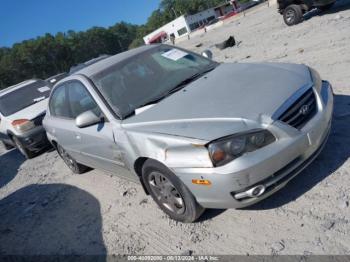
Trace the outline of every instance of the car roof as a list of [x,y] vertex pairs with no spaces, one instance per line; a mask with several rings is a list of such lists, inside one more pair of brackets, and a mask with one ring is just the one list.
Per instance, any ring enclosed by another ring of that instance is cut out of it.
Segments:
[[22,87],[35,82],[39,80],[35,79],[29,79],[31,80],[26,80],[17,84],[10,86],[4,89],[0,90],[0,97],[11,92],[21,88]]
[[109,67],[127,59],[135,55],[139,54],[143,52],[151,49],[157,46],[159,46],[159,44],[155,44],[157,45],[145,45],[138,48],[132,49],[109,57],[81,69],[73,74],[82,74],[88,77],[90,77],[103,70]]
[[69,71],[69,75],[71,75],[75,73],[88,66],[98,62],[109,57],[110,57],[110,55],[104,54],[92,59],[75,65],[71,67]]
[[61,73],[51,76],[46,79],[45,80],[45,81],[49,81],[60,76],[67,74],[68,73],[65,72]]

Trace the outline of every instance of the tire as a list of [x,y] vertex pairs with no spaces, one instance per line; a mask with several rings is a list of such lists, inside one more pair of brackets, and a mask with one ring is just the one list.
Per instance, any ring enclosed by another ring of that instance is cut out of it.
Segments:
[[78,163],[63,149],[63,147],[58,144],[57,143],[57,148],[56,148],[58,153],[63,160],[67,166],[73,173],[77,174],[81,174],[85,172],[89,169],[88,167]]
[[171,218],[177,221],[188,223],[194,222],[201,216],[205,209],[198,204],[194,197],[184,184],[167,168],[158,162],[153,160],[147,160],[144,164],[142,170],[142,177],[145,187],[159,207]]
[[3,145],[6,150],[9,150],[13,148],[14,147],[3,142],[2,143]]
[[12,139],[16,147],[20,152],[26,159],[30,159],[34,157],[35,155],[35,153],[26,148],[19,139],[15,136],[13,136]]
[[303,13],[300,5],[293,5],[295,4],[287,6],[283,12],[283,14],[284,22],[289,26],[295,25],[303,21]]
[[334,2],[323,6],[321,6],[318,8],[322,11],[326,11],[330,9],[334,4]]

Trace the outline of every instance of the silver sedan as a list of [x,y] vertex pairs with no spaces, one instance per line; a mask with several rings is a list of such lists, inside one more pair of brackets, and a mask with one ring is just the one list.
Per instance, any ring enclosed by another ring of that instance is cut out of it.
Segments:
[[331,125],[333,105],[333,96],[330,84],[322,80],[316,71],[304,65],[269,63],[252,64],[238,63],[218,63],[189,51],[165,45],[151,45],[128,51],[105,59],[81,70],[57,83],[52,91],[44,124],[49,139],[65,162],[76,173],[82,173],[89,167],[103,170],[142,183],[146,193],[151,195],[162,210],[175,220],[186,222],[195,221],[206,208],[237,208],[251,205],[269,196],[284,186],[318,156],[327,140]]

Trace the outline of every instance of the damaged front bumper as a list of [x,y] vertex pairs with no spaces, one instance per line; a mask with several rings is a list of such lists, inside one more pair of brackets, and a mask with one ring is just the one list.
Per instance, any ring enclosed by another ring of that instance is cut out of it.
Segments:
[[[333,95],[331,86],[328,82],[324,82],[321,93],[316,95],[318,102],[318,111],[314,117],[300,130],[294,128],[278,121],[274,122],[270,127],[271,132],[277,135],[278,139],[276,142],[269,145],[254,152],[244,155],[228,164],[221,167],[211,168],[172,168],[173,171],[189,189],[195,197],[199,204],[206,208],[240,208],[254,204],[271,195],[283,187],[293,178],[309,165],[319,154],[325,145],[330,132],[333,108]],[[247,195],[243,193],[262,185],[265,189],[255,196]],[[209,180],[211,183],[210,187],[191,183],[193,179]]]

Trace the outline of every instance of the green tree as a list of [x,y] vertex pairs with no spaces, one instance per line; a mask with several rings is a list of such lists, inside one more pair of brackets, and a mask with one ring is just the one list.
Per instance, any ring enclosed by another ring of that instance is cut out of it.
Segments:
[[103,54],[108,54],[112,55],[127,50],[137,36],[137,30],[139,26],[130,24],[124,22],[120,22],[108,28],[94,27],[86,31],[82,32],[69,31],[65,33],[60,32],[55,35],[47,34],[38,38],[26,40],[20,43],[16,43],[10,48],[0,48],[0,89],[31,78],[39,78],[44,79],[58,73],[69,71],[70,67],[74,65],[91,59]]

